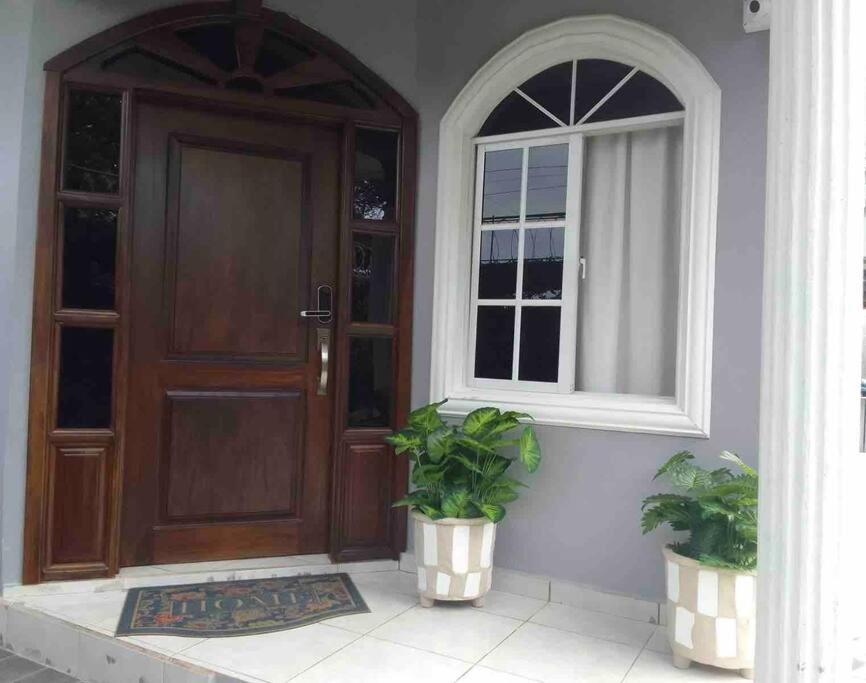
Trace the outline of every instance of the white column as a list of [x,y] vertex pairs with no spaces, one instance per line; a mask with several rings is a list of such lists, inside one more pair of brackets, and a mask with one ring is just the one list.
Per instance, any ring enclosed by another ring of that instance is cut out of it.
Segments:
[[782,0],[774,3],[770,56],[770,95],[759,463],[761,478],[757,679],[762,683],[807,683],[846,681],[851,669],[850,627],[844,617],[848,597],[845,525],[851,457],[857,450],[860,362],[864,184],[864,91],[866,87],[866,0]]

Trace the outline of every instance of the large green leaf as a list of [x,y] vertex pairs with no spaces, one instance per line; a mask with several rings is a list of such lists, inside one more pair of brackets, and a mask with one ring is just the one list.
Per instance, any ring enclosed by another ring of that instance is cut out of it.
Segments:
[[450,493],[443,499],[441,508],[443,513],[446,517],[463,518],[467,517],[467,512],[470,502],[470,494],[468,490],[464,489],[458,489]]
[[438,408],[443,405],[446,401],[442,401],[424,406],[410,413],[408,420],[409,426],[418,431],[424,437],[443,426],[444,423],[439,415]]
[[484,433],[493,427],[500,416],[500,412],[497,408],[491,407],[482,407],[469,413],[464,420],[463,425],[463,431],[470,436],[477,436]]
[[407,451],[416,449],[420,447],[422,443],[420,438],[412,430],[405,430],[385,437],[386,442],[394,446],[396,455]]
[[496,504],[482,504],[478,506],[481,513],[491,521],[497,523],[503,519],[506,511],[504,506]]
[[520,438],[519,454],[518,458],[530,473],[535,472],[539,467],[541,458],[540,447],[534,431],[532,427],[526,427],[523,431]]
[[685,461],[694,459],[694,455],[687,451],[680,451],[673,456],[659,469],[654,477],[654,480],[662,476]]
[[437,429],[427,437],[427,451],[430,458],[433,462],[438,462],[449,453],[453,445],[454,439],[454,432],[453,428],[444,426]]
[[728,451],[723,451],[720,458],[736,464],[744,473],[750,477],[755,478],[758,476],[756,471],[745,463],[739,456],[732,452]]

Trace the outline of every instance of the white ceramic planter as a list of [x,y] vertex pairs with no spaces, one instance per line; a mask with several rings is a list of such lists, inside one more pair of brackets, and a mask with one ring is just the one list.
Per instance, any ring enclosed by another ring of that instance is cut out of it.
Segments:
[[756,573],[752,572],[723,569],[705,566],[695,560],[679,555],[667,547],[664,551],[666,566],[668,636],[673,653],[673,664],[679,668],[687,668],[693,661],[722,668],[738,670],[743,677],[752,680],[754,676],[756,593]]
[[496,525],[485,518],[469,519],[450,518],[435,520],[413,510],[415,550],[419,593],[421,606],[432,607],[435,600],[468,601],[479,607],[483,604],[483,596],[490,590],[492,579],[492,563]]

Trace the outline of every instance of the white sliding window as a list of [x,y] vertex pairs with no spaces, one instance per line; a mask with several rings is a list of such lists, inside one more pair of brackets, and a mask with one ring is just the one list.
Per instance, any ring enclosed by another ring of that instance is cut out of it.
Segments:
[[529,413],[540,423],[706,437],[709,430],[716,174],[718,154],[719,91],[699,62],[675,43],[646,28],[606,16],[559,22],[515,42],[483,68],[443,119],[441,134],[433,359],[431,399],[449,398],[444,410],[458,416],[486,404]]

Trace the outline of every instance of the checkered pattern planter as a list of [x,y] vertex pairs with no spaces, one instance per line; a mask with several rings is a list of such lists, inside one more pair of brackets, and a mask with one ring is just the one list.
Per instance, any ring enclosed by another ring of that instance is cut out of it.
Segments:
[[667,619],[668,637],[673,651],[675,667],[686,668],[692,661],[728,669],[738,669],[743,677],[753,679],[755,641],[756,573],[707,567],[694,560],[677,554],[669,549],[664,549],[667,584]]
[[418,588],[422,606],[432,606],[434,600],[471,601],[477,606],[481,605],[485,594],[490,590],[492,579],[492,562],[496,525],[485,518],[471,519],[458,519],[448,518],[435,521],[418,512],[413,512]]

